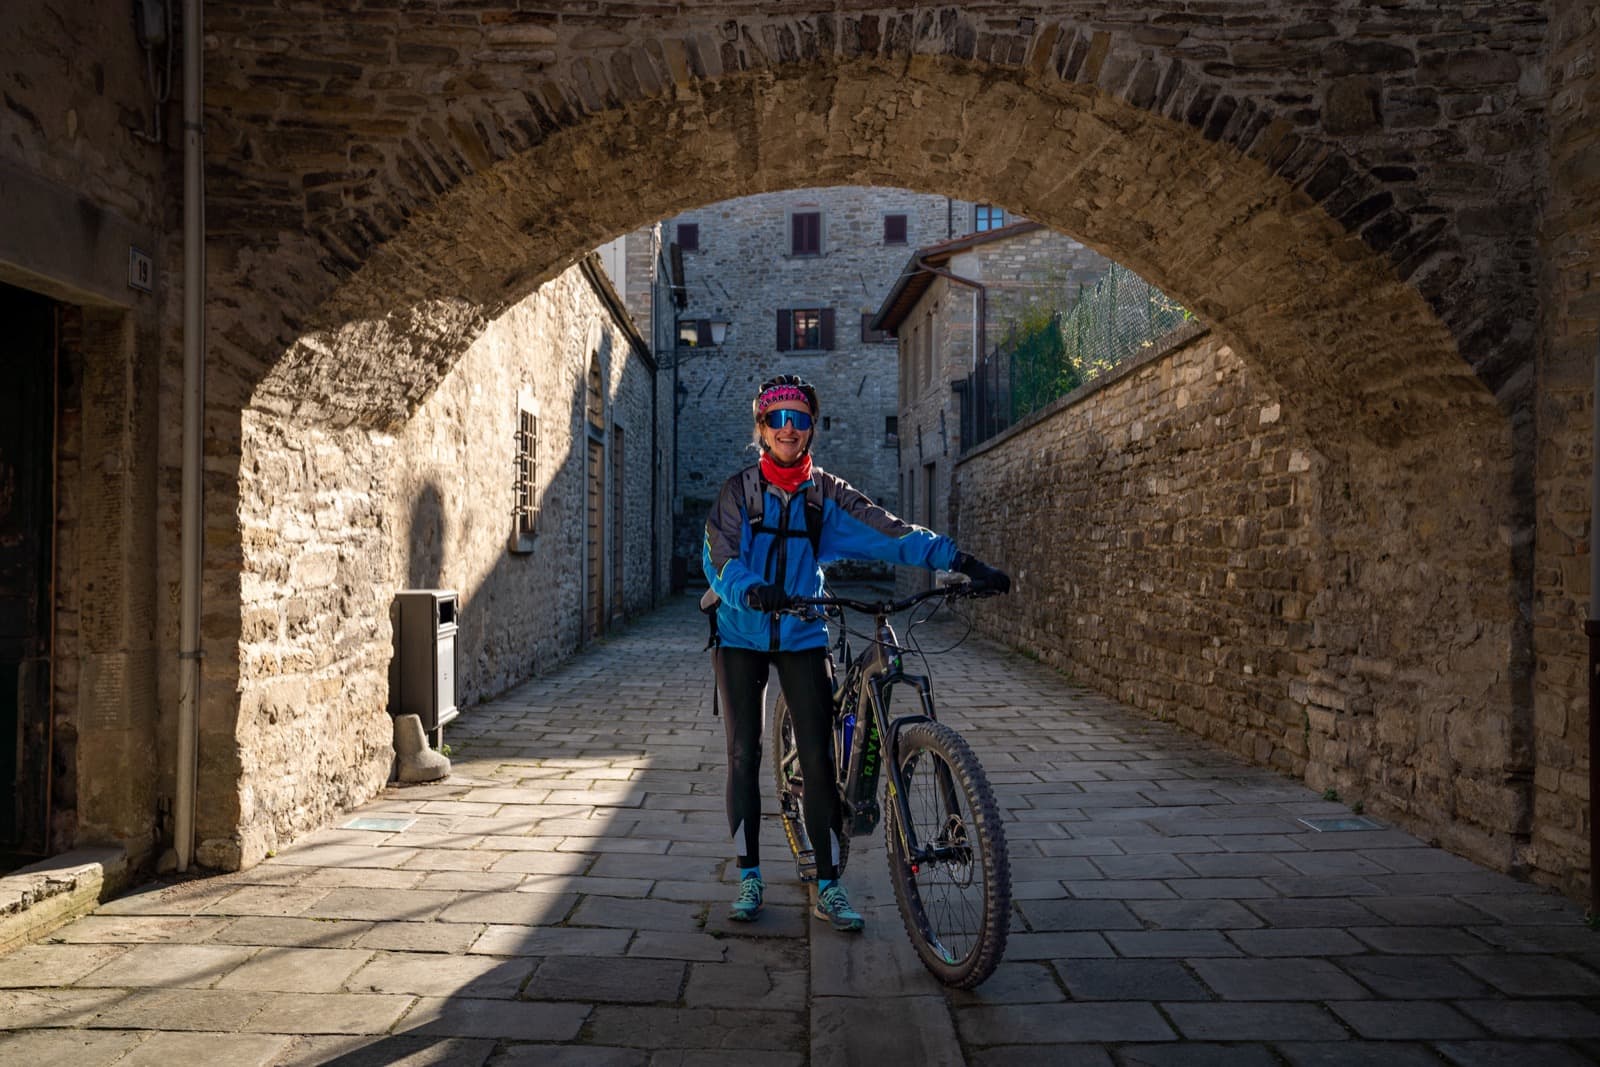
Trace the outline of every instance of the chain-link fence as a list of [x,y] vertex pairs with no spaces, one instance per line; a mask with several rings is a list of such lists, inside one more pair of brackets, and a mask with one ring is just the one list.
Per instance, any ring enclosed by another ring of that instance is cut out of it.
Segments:
[[1082,291],[1071,308],[1010,334],[969,377],[963,391],[962,438],[964,451],[1151,347],[1170,332],[1193,319],[1193,314],[1129,269],[1114,264],[1093,287]]

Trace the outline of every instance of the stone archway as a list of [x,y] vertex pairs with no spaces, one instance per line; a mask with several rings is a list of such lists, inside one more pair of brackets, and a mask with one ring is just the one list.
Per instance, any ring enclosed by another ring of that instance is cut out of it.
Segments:
[[[1491,124],[1444,119],[1438,88],[1513,84],[1538,40],[1436,53],[1420,42],[1428,4],[1403,4],[1386,41],[1286,49],[1269,64],[1263,40],[1280,40],[1292,21],[1215,34],[1171,4],[1144,5],[1137,28],[1121,29],[1109,4],[1044,7],[1033,17],[988,20],[960,9],[724,18],[712,10],[641,29],[564,16],[551,24],[491,5],[457,5],[450,15],[371,13],[344,24],[210,26],[227,40],[287,42],[268,51],[240,47],[236,66],[213,73],[212,181],[250,194],[213,196],[213,324],[224,373],[212,401],[223,442],[289,433],[351,434],[400,425],[487,321],[590,248],[639,224],[717,199],[813,184],[891,184],[992,202],[1065,231],[1145,274],[1214,323],[1254,371],[1294,404],[1291,414],[1362,499],[1349,519],[1373,524],[1384,549],[1352,584],[1396,616],[1425,610],[1472,621],[1494,652],[1431,691],[1430,716],[1466,710],[1482,722],[1481,803],[1431,796],[1421,816],[1469,821],[1478,853],[1509,852],[1525,807],[1507,781],[1527,774],[1525,591],[1526,453],[1509,417],[1524,406],[1533,312],[1525,281],[1528,244],[1502,239],[1471,181],[1521,188],[1516,150],[1490,151]],[[1345,96],[1432,117],[1438,136],[1423,150],[1390,151]],[[218,735],[244,737],[251,712],[221,697],[206,712]],[[251,506],[236,496],[211,503],[216,525]],[[1475,146],[1473,166],[1444,173],[1461,143]],[[238,811],[212,832],[270,817]],[[238,580],[219,573],[213,587],[239,594]],[[1309,23],[1299,33],[1340,37]]]

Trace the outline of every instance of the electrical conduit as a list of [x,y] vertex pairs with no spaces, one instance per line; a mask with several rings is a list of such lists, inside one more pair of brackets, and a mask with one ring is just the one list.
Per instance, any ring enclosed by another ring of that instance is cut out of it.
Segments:
[[179,691],[176,778],[174,805],[174,844],[179,872],[187,871],[193,859],[197,764],[198,709],[201,683],[200,618],[203,502],[202,493],[203,456],[202,419],[204,407],[204,234],[202,46],[201,0],[183,0],[184,257],[183,300],[183,370],[180,577]]

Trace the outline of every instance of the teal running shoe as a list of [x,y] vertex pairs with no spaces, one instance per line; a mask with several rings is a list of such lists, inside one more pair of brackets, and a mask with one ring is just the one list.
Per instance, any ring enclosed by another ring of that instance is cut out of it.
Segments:
[[728,911],[729,918],[734,921],[745,922],[754,921],[762,907],[764,892],[764,882],[760,876],[751,874],[741,878],[738,895]]
[[813,913],[819,918],[826,920],[837,930],[847,932],[858,932],[864,930],[864,919],[859,913],[852,909],[842,886],[835,882],[819,892]]

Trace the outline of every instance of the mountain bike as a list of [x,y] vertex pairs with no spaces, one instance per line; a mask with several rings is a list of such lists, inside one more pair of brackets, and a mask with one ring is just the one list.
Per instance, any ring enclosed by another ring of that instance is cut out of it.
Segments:
[[[924,965],[941,983],[971,989],[989,977],[1002,957],[1009,929],[1010,874],[1005,837],[996,800],[979,761],[960,733],[936,720],[929,676],[906,673],[902,656],[919,649],[902,647],[888,617],[936,598],[945,601],[981,595],[963,581],[892,601],[872,602],[840,597],[793,598],[787,612],[811,618],[831,614],[841,621],[834,649],[834,731],[836,781],[828,784],[839,791],[843,823],[837,868],[844,870],[850,837],[870,834],[884,817],[891,882],[904,925]],[[815,879],[815,855],[803,823],[804,781],[787,701],[778,697],[772,738],[781,820],[803,882]],[[873,616],[874,632],[863,655],[853,656],[842,608]],[[917,696],[911,712],[890,716],[891,696],[903,687]],[[880,806],[878,783],[882,777],[887,804]]]

